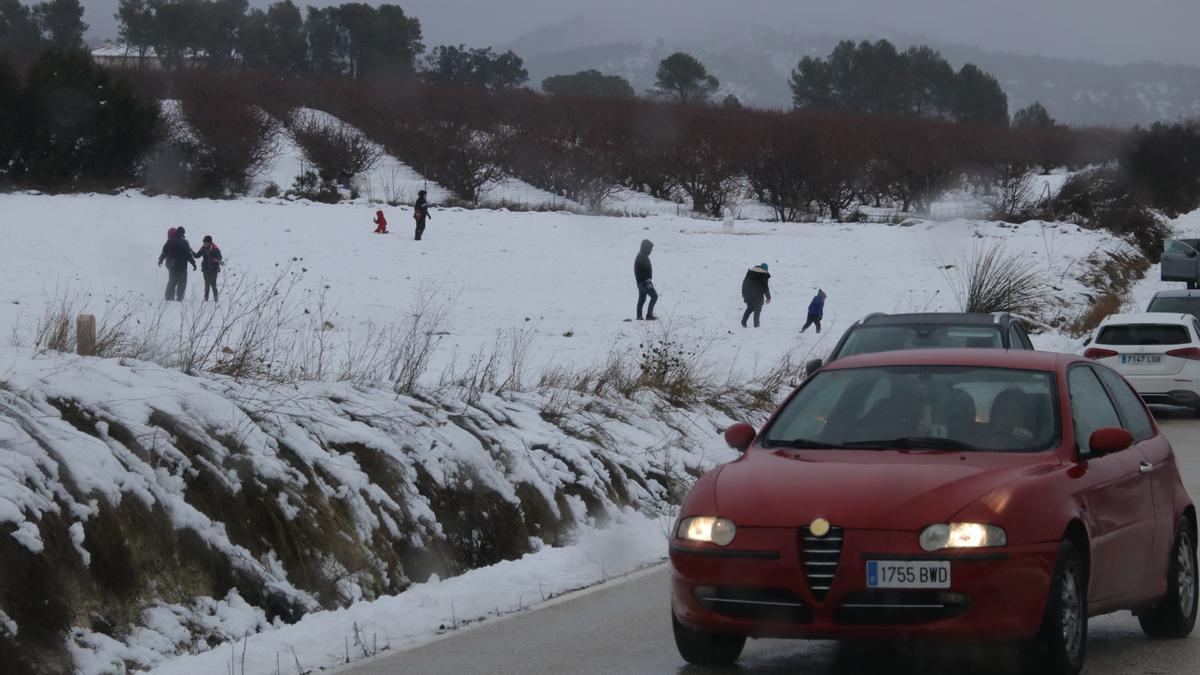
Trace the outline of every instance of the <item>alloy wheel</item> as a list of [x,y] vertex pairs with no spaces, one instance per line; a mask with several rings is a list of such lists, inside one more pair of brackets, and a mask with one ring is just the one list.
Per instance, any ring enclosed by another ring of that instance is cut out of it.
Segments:
[[1060,599],[1060,609],[1063,644],[1067,653],[1074,657],[1079,653],[1083,639],[1083,610],[1080,595],[1077,571],[1074,564],[1065,570],[1063,575]]
[[1176,553],[1177,586],[1181,613],[1183,617],[1190,617],[1195,608],[1196,576],[1196,569],[1190,537],[1190,533],[1183,531],[1179,535]]

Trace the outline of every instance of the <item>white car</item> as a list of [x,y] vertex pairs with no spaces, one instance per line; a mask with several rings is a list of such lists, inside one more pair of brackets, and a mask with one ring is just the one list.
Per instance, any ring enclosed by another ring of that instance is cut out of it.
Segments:
[[1200,410],[1200,321],[1190,314],[1166,313],[1113,314],[1103,320],[1088,343],[1084,356],[1109,366],[1124,376],[1147,403],[1185,406]]

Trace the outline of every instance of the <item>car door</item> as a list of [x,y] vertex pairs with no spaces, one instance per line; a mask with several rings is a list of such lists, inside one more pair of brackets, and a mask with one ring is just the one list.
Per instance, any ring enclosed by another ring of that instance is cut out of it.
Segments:
[[1097,368],[1100,377],[1112,397],[1122,421],[1122,426],[1134,435],[1135,445],[1132,449],[1141,454],[1140,472],[1149,478],[1154,506],[1155,528],[1148,569],[1154,573],[1142,575],[1146,583],[1143,595],[1148,598],[1160,597],[1166,590],[1166,572],[1175,533],[1174,499],[1177,476],[1174,457],[1169,444],[1163,435],[1157,431],[1141,399],[1126,381],[1109,368]]
[[1169,239],[1164,241],[1164,249],[1161,259],[1161,281],[1194,281],[1200,274],[1200,256],[1195,249],[1182,241]]
[[1080,484],[1076,493],[1081,502],[1087,527],[1091,535],[1090,600],[1098,602],[1139,593],[1143,584],[1139,570],[1146,570],[1155,536],[1153,496],[1150,479],[1141,473],[1142,453],[1133,448],[1107,455],[1095,455],[1089,446],[1090,436],[1096,429],[1121,426],[1121,420],[1111,399],[1095,370],[1087,364],[1078,364],[1068,369],[1068,386],[1078,452]]

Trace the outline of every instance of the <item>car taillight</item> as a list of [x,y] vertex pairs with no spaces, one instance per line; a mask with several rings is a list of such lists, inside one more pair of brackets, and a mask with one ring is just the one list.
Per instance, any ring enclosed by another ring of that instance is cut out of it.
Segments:
[[1083,354],[1084,357],[1090,359],[1097,359],[1118,356],[1118,352],[1110,349],[1098,348],[1093,347],[1085,350]]
[[1195,360],[1200,360],[1200,348],[1192,347],[1185,348],[1170,350],[1166,352],[1166,355],[1181,358]]

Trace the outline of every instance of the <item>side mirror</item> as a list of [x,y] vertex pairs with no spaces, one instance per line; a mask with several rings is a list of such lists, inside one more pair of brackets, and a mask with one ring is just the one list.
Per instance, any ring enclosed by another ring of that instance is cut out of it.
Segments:
[[1092,452],[1101,455],[1105,455],[1125,450],[1131,447],[1134,442],[1133,435],[1126,429],[1109,427],[1099,429],[1093,432],[1089,440],[1089,446]]
[[757,434],[754,428],[748,424],[738,423],[728,428],[724,433],[724,437],[728,445],[732,448],[744,453],[753,441]]
[[824,362],[820,359],[814,359],[809,361],[805,365],[805,376],[811,375],[821,368]]
[[1090,345],[1092,343],[1092,339],[1090,336],[1083,341],[1083,345],[1086,346]]

